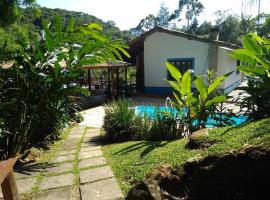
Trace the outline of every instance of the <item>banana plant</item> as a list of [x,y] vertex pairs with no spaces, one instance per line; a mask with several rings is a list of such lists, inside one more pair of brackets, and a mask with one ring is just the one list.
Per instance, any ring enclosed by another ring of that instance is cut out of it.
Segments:
[[270,116],[270,39],[260,37],[254,33],[250,33],[242,37],[242,48],[234,50],[230,55],[232,57],[238,60],[242,61],[242,65],[237,66],[238,69],[247,76],[248,80],[248,85],[240,88],[250,95],[240,100],[244,103],[240,105],[246,110],[250,120],[255,120],[263,118]]
[[[184,112],[185,114],[184,120],[188,128],[188,133],[200,128],[204,128],[208,119],[214,106],[227,100],[229,98],[225,94],[221,95],[215,95],[215,92],[223,81],[229,76],[232,72],[216,78],[208,87],[205,83],[202,76],[196,76],[192,77],[190,71],[187,71],[182,75],[180,71],[176,67],[169,63],[166,63],[166,66],[174,81],[167,81],[173,89],[173,94],[175,98],[174,104],[176,108],[180,113]],[[197,90],[193,92],[192,88],[193,82]]]
[[12,67],[5,69],[0,66],[0,117],[1,121],[0,132],[0,148],[1,150],[0,159],[4,159],[18,155],[35,144],[44,142],[48,138],[57,138],[58,130],[62,128],[70,119],[69,111],[71,110],[72,102],[67,98],[71,95],[79,95],[90,96],[89,91],[73,84],[85,71],[82,68],[83,65],[91,65],[107,61],[112,61],[121,60],[123,55],[129,56],[126,50],[127,46],[118,40],[113,40],[102,33],[102,27],[96,23],[78,27],[75,26],[75,19],[72,18],[66,28],[62,26],[60,17],[57,16],[54,22],[50,23],[46,21],[42,21],[42,30],[39,38],[33,37],[30,44],[20,40],[21,50],[12,59],[14,62]]

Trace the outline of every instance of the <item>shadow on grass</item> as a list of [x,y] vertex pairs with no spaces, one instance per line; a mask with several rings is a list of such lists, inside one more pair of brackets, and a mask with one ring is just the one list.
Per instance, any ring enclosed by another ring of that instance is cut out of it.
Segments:
[[140,157],[144,157],[145,156],[154,150],[154,149],[166,146],[168,144],[173,141],[154,141],[156,142],[150,141],[142,141],[135,144],[133,144],[113,154],[116,155],[124,155],[124,154],[132,152],[141,149],[145,149],[141,152]]

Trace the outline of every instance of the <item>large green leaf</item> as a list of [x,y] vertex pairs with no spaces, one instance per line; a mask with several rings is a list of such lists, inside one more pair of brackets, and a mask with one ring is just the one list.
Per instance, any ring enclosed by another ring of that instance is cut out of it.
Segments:
[[255,53],[246,49],[237,49],[235,50],[229,54],[232,57],[238,60],[248,63],[252,65],[255,65],[256,61],[256,55],[254,54]]
[[265,76],[267,74],[266,70],[263,69],[259,67],[251,66],[237,66],[237,70],[238,69],[243,72],[250,75],[261,76]]
[[244,48],[249,50],[252,51],[257,54],[261,54],[262,52],[262,50],[260,46],[252,35],[247,35],[243,37],[242,40],[242,41]]
[[221,103],[226,101],[227,100],[227,96],[223,95],[219,96],[217,96],[213,98],[212,99],[207,101],[205,105],[207,107],[214,105],[218,103]]
[[61,19],[59,15],[57,15],[55,20],[56,22],[56,29],[57,39],[56,37],[57,41],[57,45],[58,44],[62,41],[62,30],[61,23]]
[[186,71],[183,76],[181,80],[180,86],[181,84],[181,93],[184,95],[190,94],[191,92],[191,75],[190,71]]
[[101,31],[103,30],[103,27],[100,25],[96,23],[93,23],[86,26],[90,29],[95,29]]
[[178,83],[179,82],[173,81],[168,81],[168,82],[174,90],[179,91],[177,92],[181,92],[181,88]]
[[73,32],[74,31],[75,19],[76,18],[72,18],[69,20],[68,27],[67,25],[65,36],[69,35],[68,34]]
[[222,82],[229,76],[234,72],[230,72],[224,75],[219,77],[212,82],[214,83],[211,83],[207,90],[208,94],[210,94],[215,90],[216,90],[221,83]]
[[203,78],[201,77],[197,77],[195,81],[195,85],[200,94],[202,101],[205,101],[206,100],[208,96],[207,89],[203,81]]
[[172,77],[177,81],[181,81],[179,80],[183,77],[182,76],[180,72],[175,66],[168,62],[167,61],[166,66],[167,68]]

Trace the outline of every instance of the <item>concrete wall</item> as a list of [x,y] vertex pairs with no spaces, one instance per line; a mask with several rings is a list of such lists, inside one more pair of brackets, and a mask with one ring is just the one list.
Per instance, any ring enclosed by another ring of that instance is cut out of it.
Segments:
[[229,56],[229,53],[233,50],[223,47],[219,47],[218,52],[218,64],[217,71],[218,75],[222,75],[228,73],[232,71],[235,71],[223,82],[222,87],[224,90],[225,88],[225,92],[229,92],[239,85],[241,80],[241,74],[236,72],[237,61]]
[[[203,42],[192,40],[187,39],[182,37],[172,35],[165,33],[160,32],[156,32],[146,38],[144,44],[144,74],[145,92],[154,93],[162,93],[161,90],[162,90],[166,93],[170,93],[169,86],[167,82],[163,79],[167,79],[167,70],[165,66],[167,59],[174,58],[194,58],[195,61],[194,64],[195,75],[202,75],[207,71],[208,63],[209,44]],[[218,74],[224,74],[230,71],[235,70],[236,61],[227,56],[228,52],[229,54],[230,49],[219,47],[218,56],[218,69],[217,67]],[[224,89],[240,79],[240,74],[238,77],[235,72],[224,84],[222,88]]]
[[202,74],[205,67],[208,63],[207,57],[209,44],[184,38],[172,35],[166,33],[156,32],[146,38],[144,45],[144,53],[145,75],[145,87],[167,87],[169,86],[166,81],[163,80],[167,78],[167,70],[165,64],[169,58],[194,58],[195,60],[194,66],[195,74]]

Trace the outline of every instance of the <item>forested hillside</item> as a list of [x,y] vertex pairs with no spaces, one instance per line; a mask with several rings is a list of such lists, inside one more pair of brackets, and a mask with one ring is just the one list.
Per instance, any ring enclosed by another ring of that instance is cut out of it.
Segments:
[[128,42],[133,36],[127,31],[121,31],[116,25],[113,21],[103,21],[94,16],[81,12],[69,11],[62,9],[52,9],[43,7],[36,9],[30,7],[26,8],[20,8],[20,12],[19,19],[14,23],[8,26],[0,27],[0,58],[3,57],[8,59],[8,54],[13,53],[21,47],[18,45],[18,41],[23,41],[28,42],[30,34],[37,34],[40,29],[41,23],[41,19],[43,20],[54,21],[55,16],[60,15],[64,26],[68,23],[69,19],[73,17],[76,19],[75,26],[92,23],[97,23],[103,26],[105,34],[110,36],[114,39],[120,39],[125,42]]
[[116,25],[113,21],[109,21],[105,22],[92,15],[90,15],[86,13],[81,12],[69,11],[62,9],[53,9],[42,7],[39,12],[39,13],[34,12],[32,8],[30,8],[22,9],[20,23],[23,24],[29,25],[30,24],[39,25],[37,18],[35,15],[40,15],[39,18],[46,20],[53,21],[54,17],[57,15],[61,16],[63,24],[66,25],[71,17],[76,18],[76,25],[80,25],[92,23],[97,23],[103,26],[105,34],[110,35],[114,38],[117,39],[121,39],[125,41],[126,41],[130,40],[131,36],[128,31],[121,31]]

